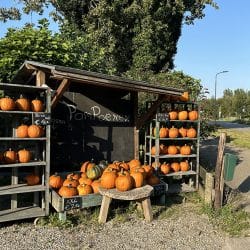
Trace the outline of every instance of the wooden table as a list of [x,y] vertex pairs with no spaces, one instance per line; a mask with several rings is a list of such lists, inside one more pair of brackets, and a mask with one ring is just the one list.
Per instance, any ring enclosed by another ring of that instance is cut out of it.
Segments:
[[110,203],[111,203],[112,199],[125,200],[130,200],[130,201],[134,200],[140,202],[142,206],[144,214],[145,220],[149,222],[153,220],[152,210],[151,205],[150,196],[153,190],[153,187],[149,185],[145,185],[145,186],[139,188],[135,188],[129,191],[123,192],[119,191],[116,189],[106,189],[99,187],[99,191],[102,196],[102,202],[99,217],[99,223],[105,223],[107,219],[108,212]]

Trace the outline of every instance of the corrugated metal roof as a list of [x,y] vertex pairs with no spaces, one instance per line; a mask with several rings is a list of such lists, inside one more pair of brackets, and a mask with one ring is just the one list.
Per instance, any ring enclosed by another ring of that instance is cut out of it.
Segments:
[[76,82],[80,84],[90,84],[119,89],[131,91],[142,92],[146,92],[158,94],[175,95],[179,95],[183,94],[183,90],[175,88],[152,84],[144,81],[138,81],[121,77],[108,75],[89,71],[56,65],[51,65],[33,61],[25,61],[17,73],[13,78],[12,83],[16,83],[21,84],[26,83],[30,80],[32,75],[37,69],[46,72],[46,79],[52,84],[55,79],[61,80],[67,78],[72,82]]

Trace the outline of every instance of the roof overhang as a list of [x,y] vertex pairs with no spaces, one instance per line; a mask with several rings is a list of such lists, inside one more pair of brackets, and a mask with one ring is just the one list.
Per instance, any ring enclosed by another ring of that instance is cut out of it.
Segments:
[[172,95],[179,96],[183,94],[184,90],[175,88],[152,84],[144,81],[138,81],[116,76],[112,76],[104,74],[62,66],[46,64],[38,62],[32,61],[25,61],[20,68],[17,73],[12,80],[12,83],[21,84],[30,84],[35,78],[38,71],[44,72],[46,76],[46,83],[48,82],[49,86],[53,88],[53,83],[56,80],[63,80],[68,79],[71,83],[86,84],[106,87],[109,88],[124,90],[136,92],[145,92],[154,94],[167,95]]

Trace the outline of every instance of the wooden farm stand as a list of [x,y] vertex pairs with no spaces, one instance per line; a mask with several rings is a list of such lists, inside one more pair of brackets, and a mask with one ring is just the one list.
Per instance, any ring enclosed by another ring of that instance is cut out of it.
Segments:
[[[52,100],[51,104],[52,112],[52,121],[51,126],[52,130],[51,143],[51,173],[60,172],[79,171],[80,162],[93,158],[97,162],[105,158],[109,163],[115,160],[122,160],[127,161],[134,158],[139,159],[139,130],[144,126],[146,122],[154,117],[160,105],[171,97],[177,97],[183,95],[183,90],[154,85],[145,82],[132,80],[119,77],[112,76],[66,67],[30,61],[25,61],[14,78],[12,83],[23,83],[40,86],[49,86],[52,90]],[[143,92],[150,93],[155,95],[155,102],[142,116],[138,117],[138,92]],[[65,210],[65,203],[71,203],[58,196],[55,192],[51,192],[52,204],[58,211],[63,213]],[[81,207],[85,207],[85,204],[90,204],[83,198],[77,198]],[[96,195],[92,205],[100,204],[100,200]],[[72,204],[77,201],[72,200]]]
[[[50,171],[50,126],[48,122],[50,120],[51,96],[50,89],[47,87],[0,83],[0,89],[3,95],[16,99],[20,98],[20,94],[24,95],[30,99],[38,97],[43,100],[45,107],[45,112],[19,111],[20,110],[7,111],[0,110],[0,121],[1,125],[0,140],[0,152],[2,153],[10,148],[15,151],[25,148],[32,153],[32,161],[25,163],[16,162],[11,164],[3,163],[0,164],[1,177],[0,196],[0,222],[16,220],[42,216],[49,215],[49,187],[48,182]],[[16,128],[24,122],[31,124],[43,125],[46,130],[44,137],[34,138],[18,138],[16,135]],[[33,172],[40,176],[40,183],[33,186],[28,186],[23,180],[24,176]]]

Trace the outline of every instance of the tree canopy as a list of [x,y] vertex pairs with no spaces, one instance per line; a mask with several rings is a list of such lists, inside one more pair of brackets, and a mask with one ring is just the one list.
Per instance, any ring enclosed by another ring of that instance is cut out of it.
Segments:
[[[54,8],[53,16],[69,27],[85,37],[86,41],[91,47],[91,53],[97,54],[101,52],[101,59],[105,59],[105,66],[107,71],[118,74],[123,74],[128,71],[135,71],[143,74],[150,71],[154,73],[166,72],[174,67],[173,59],[177,51],[177,43],[180,36],[183,23],[193,23],[195,19],[204,17],[204,9],[206,5],[217,6],[212,0],[88,0],[84,1],[80,0],[35,0],[31,1],[25,0],[19,0],[24,4],[22,12],[27,13],[34,11],[42,14],[45,7],[51,4]],[[21,10],[14,8],[8,9],[0,8],[0,20],[5,21],[9,19],[21,19]]]

